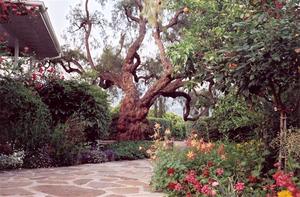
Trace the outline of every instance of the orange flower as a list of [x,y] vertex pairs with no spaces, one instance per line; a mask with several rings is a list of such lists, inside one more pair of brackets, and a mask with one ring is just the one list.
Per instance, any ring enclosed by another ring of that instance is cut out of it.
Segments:
[[238,65],[234,63],[231,63],[227,66],[231,69],[235,69]]
[[193,151],[189,151],[187,154],[187,158],[190,160],[193,160],[195,157],[195,153]]
[[197,140],[193,139],[191,142],[191,146],[194,147],[196,147],[198,144]]

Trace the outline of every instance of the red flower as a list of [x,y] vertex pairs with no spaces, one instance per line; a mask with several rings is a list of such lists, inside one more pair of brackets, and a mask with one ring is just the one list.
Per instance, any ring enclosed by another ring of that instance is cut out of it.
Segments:
[[216,171],[216,175],[219,176],[223,175],[224,171],[222,168],[217,168]]
[[239,192],[244,190],[245,186],[244,183],[240,182],[237,182],[234,187],[236,191],[240,191]]
[[211,161],[208,161],[207,164],[208,167],[211,167],[215,164]]
[[283,7],[283,3],[279,2],[280,1],[275,1],[275,7],[278,9],[282,9]]
[[197,191],[201,191],[202,187],[201,183],[196,179],[196,172],[193,170],[192,170],[188,172],[184,180],[193,185]]
[[176,183],[170,182],[167,187],[171,190],[174,190],[176,185]]
[[206,177],[206,178],[210,176],[210,172],[208,168],[204,168],[204,169],[202,173],[203,176]]
[[175,173],[175,169],[173,168],[168,168],[167,173],[169,176],[173,175]]
[[192,197],[191,193],[189,191],[186,195],[186,197]]
[[248,181],[251,183],[256,183],[258,181],[257,177],[251,175],[248,177]]
[[43,71],[43,67],[40,67],[39,69],[39,73],[43,73],[44,69]]
[[34,82],[37,78],[37,77],[36,73],[33,73],[32,75],[32,79]]

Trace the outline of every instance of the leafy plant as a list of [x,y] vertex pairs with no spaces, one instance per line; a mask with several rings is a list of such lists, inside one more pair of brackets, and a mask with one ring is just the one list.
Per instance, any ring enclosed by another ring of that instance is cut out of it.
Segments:
[[169,112],[168,112],[163,115],[163,118],[168,120],[171,121],[171,137],[173,137],[178,140],[182,140],[187,136],[186,133],[186,126],[184,120],[179,116],[173,113]]
[[53,165],[53,161],[50,155],[48,147],[44,146],[46,147],[39,148],[38,150],[34,151],[27,151],[25,154],[22,167],[25,168],[45,168],[52,167]]
[[76,115],[79,120],[83,123],[84,128],[85,137],[87,141],[94,141],[98,139],[103,138],[107,134],[109,125],[111,120],[110,115],[108,108],[107,96],[105,92],[98,88],[84,83],[80,83],[73,81],[48,81],[39,91],[40,97],[41,95],[43,102],[49,107],[55,126],[61,123],[64,124],[71,117]]
[[0,113],[0,144],[10,144],[13,150],[18,150],[31,151],[36,150],[44,145],[44,144],[49,142],[50,136],[50,131],[51,117],[46,105],[43,103],[37,93],[29,88],[24,86],[21,82],[19,82],[15,79],[0,79],[0,93],[1,97],[0,104],[1,108]]
[[81,151],[80,156],[80,163],[101,163],[109,161],[107,157],[106,153],[98,149],[89,149]]
[[107,149],[112,150],[115,154],[115,159],[118,160],[130,160],[143,159],[148,157],[146,150],[148,150],[152,143],[151,141],[122,141],[124,142],[120,142],[112,144],[107,146]]
[[68,129],[68,125],[61,125],[61,124],[57,126],[52,134],[51,139],[50,150],[49,150],[51,157],[53,160],[54,165],[59,166],[65,166],[77,164],[79,163],[79,156],[81,151],[83,147],[82,139],[80,138],[85,134],[81,131],[82,132],[74,132],[75,136],[71,135],[67,135],[72,133],[68,132],[69,128]]

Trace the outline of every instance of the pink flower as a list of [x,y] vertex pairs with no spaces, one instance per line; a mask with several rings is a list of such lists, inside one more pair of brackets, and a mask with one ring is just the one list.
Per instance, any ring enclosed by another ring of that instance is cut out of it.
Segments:
[[211,187],[207,184],[203,186],[201,190],[202,193],[205,194],[209,194],[211,191]]
[[216,171],[216,175],[219,176],[223,175],[224,171],[222,168],[217,168]]
[[195,189],[199,192],[201,192],[202,186],[200,182],[198,181],[194,183],[194,185]]
[[174,188],[175,191],[181,191],[183,188],[181,184],[179,183],[177,183]]
[[216,191],[211,188],[208,184],[207,184],[203,186],[201,190],[201,193],[206,195],[209,196],[215,196],[216,195]]
[[214,187],[218,186],[220,184],[216,181],[214,181],[214,183],[213,181],[211,185]]
[[287,187],[293,184],[292,181],[293,174],[289,173],[285,173],[281,171],[277,171],[273,176],[274,180],[276,181],[276,185],[282,187]]
[[237,182],[234,187],[236,191],[243,191],[245,187],[244,183],[240,182]]
[[196,179],[196,172],[193,170],[192,170],[188,172],[185,178],[185,182],[186,181],[194,186],[197,191],[201,191],[202,187],[201,183]]
[[193,170],[192,170],[188,172],[185,178],[185,181],[189,182],[187,183],[192,183],[192,184],[196,182],[197,181],[196,178],[196,172]]

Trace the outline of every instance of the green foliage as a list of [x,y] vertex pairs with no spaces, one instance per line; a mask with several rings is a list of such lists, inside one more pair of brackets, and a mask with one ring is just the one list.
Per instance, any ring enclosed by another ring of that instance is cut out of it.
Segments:
[[242,97],[241,97],[231,93],[219,99],[213,112],[213,116],[201,118],[194,122],[190,123],[190,128],[198,133],[202,137],[209,140],[213,140],[228,139],[236,141],[242,141],[257,138],[260,127],[263,123],[264,119],[260,106],[252,106],[252,110],[250,107]]
[[85,128],[85,136],[88,141],[94,141],[98,139],[103,138],[107,133],[108,128],[111,121],[110,114],[108,109],[107,94],[97,87],[93,86],[83,83],[78,83],[74,81],[48,81],[40,91],[39,89],[39,93],[42,98],[43,102],[49,107],[55,125],[58,125],[60,123],[65,123],[71,117],[76,115],[78,119],[82,122]]
[[212,140],[216,141],[224,138],[224,135],[218,130],[217,123],[212,117],[201,117],[196,121],[188,122],[187,126],[188,128],[188,135],[191,132],[195,133],[206,140]]
[[116,158],[114,159],[119,160],[132,160],[148,158],[147,152],[145,151],[149,149],[153,142],[149,141],[122,141],[124,142],[120,142],[112,144],[107,146],[107,149],[111,149],[115,154]]
[[171,123],[171,137],[173,137],[178,140],[182,140],[185,139],[187,130],[186,127],[186,125],[183,119],[179,116],[173,113],[169,112],[168,112],[163,115],[163,118],[170,121]]
[[101,163],[109,161],[106,155],[103,151],[97,149],[93,150],[88,149],[86,150],[81,151],[80,156],[80,163]]
[[250,109],[250,108],[247,104],[243,98],[236,96],[232,94],[229,94],[219,100],[214,110],[212,119],[213,118],[219,130],[223,133],[227,133],[231,130],[235,130],[239,128],[245,128],[247,127],[253,129],[258,126],[261,122],[262,120],[262,116],[259,112],[258,109],[254,109],[256,108]]
[[161,129],[162,132],[163,130],[163,132],[167,129],[169,128],[170,129],[172,128],[172,124],[171,120],[169,120],[165,118],[158,118],[150,117],[148,118],[150,130],[151,129],[153,130],[156,123],[160,125]]
[[53,161],[51,157],[47,146],[43,147],[38,149],[39,150],[31,151],[27,151],[23,159],[23,163],[22,167],[25,168],[45,168],[52,167],[53,165]]
[[82,149],[83,145],[80,138],[84,134],[82,133],[77,132],[73,133],[77,136],[73,136],[72,133],[68,133],[68,127],[67,125],[63,125],[59,124],[55,129],[51,137],[50,155],[53,160],[54,165],[61,166],[65,166],[77,164],[80,152]]
[[43,103],[37,93],[29,88],[25,87],[22,83],[15,80],[9,79],[2,79],[0,82],[0,93],[1,97],[0,104],[0,143],[4,144],[8,143],[12,146],[13,150],[20,150],[31,151],[36,150],[43,145],[48,142],[50,137],[50,133],[49,126],[51,122],[51,117],[46,105]]

